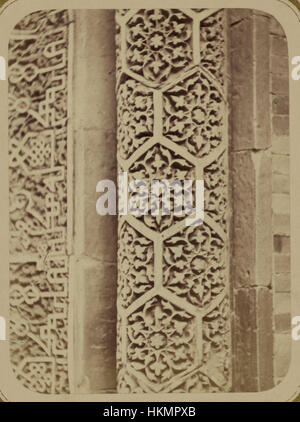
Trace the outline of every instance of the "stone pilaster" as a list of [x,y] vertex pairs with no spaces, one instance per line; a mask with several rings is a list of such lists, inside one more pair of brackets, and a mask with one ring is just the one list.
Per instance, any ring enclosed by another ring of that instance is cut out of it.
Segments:
[[183,392],[228,391],[231,387],[230,314],[228,289],[229,285],[228,262],[228,204],[226,56],[225,11],[185,10],[163,10],[117,11],[117,54],[118,162],[119,172],[128,172],[129,181],[143,178],[149,185],[153,179],[180,180],[205,178],[205,216],[203,225],[186,227],[185,217],[140,215],[121,216],[119,221],[118,276],[118,392]]

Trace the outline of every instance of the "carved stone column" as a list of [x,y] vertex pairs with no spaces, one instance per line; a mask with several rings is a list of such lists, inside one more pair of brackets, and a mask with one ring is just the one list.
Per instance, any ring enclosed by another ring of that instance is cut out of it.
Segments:
[[225,14],[224,10],[176,10],[121,10],[116,13],[117,31],[117,58],[118,160],[119,172],[127,172],[129,180],[142,179],[148,182],[154,179],[180,180],[187,179],[205,179],[205,216],[203,225],[186,227],[185,217],[169,216],[119,216],[118,278],[118,392],[204,392],[227,391],[231,388],[231,356],[228,260],[228,176],[225,29]]

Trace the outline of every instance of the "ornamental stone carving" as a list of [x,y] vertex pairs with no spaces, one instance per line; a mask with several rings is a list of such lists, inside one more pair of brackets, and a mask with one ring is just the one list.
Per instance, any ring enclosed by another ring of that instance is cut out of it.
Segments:
[[128,215],[119,217],[118,296],[118,387],[119,393],[158,392],[208,392],[227,391],[231,388],[229,279],[228,270],[228,191],[227,110],[225,68],[225,12],[221,10],[162,9],[158,10],[123,10],[116,13],[117,84],[116,89],[118,109],[118,172],[127,172],[129,180],[142,179],[149,183],[153,180],[183,181],[189,179],[205,179],[205,218],[202,226],[186,227],[185,218],[174,215]]

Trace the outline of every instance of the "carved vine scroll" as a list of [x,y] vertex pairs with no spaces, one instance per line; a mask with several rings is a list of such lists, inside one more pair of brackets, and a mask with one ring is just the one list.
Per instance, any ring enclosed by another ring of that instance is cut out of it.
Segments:
[[205,217],[203,226],[187,227],[184,219],[171,216],[121,216],[119,220],[118,278],[118,392],[208,392],[227,391],[231,388],[230,335],[228,259],[228,199],[227,136],[226,67],[225,12],[221,10],[192,9],[150,10],[119,10],[116,14],[118,138],[118,166],[120,172],[127,172],[130,180],[141,178],[148,181],[155,179],[205,179]]
[[10,239],[10,329],[11,361],[15,374],[24,386],[37,393],[64,393],[69,391],[68,364],[68,308],[69,298],[68,289],[69,261],[72,227],[72,208],[70,204],[72,193],[72,142],[69,131],[68,120],[68,83],[70,76],[69,44],[71,39],[70,18],[68,11],[40,11],[27,16],[16,27],[12,33],[9,48],[9,187],[10,209],[9,219]]

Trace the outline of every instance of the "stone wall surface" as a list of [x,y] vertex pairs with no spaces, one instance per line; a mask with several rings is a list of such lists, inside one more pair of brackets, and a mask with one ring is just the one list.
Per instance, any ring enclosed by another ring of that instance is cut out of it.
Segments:
[[257,11],[244,9],[230,12],[231,90],[231,123],[230,162],[232,197],[232,282],[234,315],[233,322],[233,341],[234,383],[236,391],[263,390],[270,388],[286,374],[290,359],[289,351],[290,343],[290,275],[289,200],[289,154],[288,77],[288,55],[286,39],[281,27],[273,17]]
[[[113,10],[94,10],[37,12],[23,19],[12,33],[8,71],[10,103],[9,120],[11,361],[17,377],[28,389],[44,393],[85,392],[96,393],[116,391],[123,392],[263,391],[281,381],[288,370],[290,355],[289,105],[287,44],[283,31],[274,18],[261,12],[247,9],[213,10],[149,10],[118,10],[116,18]],[[116,180],[118,171],[128,172],[130,182],[141,178],[149,183],[154,179],[177,180],[203,178],[205,183],[205,220],[202,226],[185,226],[185,218],[165,215],[145,216],[100,216],[96,214],[97,182],[104,179]]]
[[269,71],[269,17],[252,10],[230,10],[230,38],[231,80],[230,101],[231,105],[230,156],[232,221],[231,256],[231,277],[233,317],[233,374],[235,391],[256,391],[270,388],[273,383],[272,350],[272,222],[271,146],[270,128]]
[[290,255],[290,193],[289,140],[289,106],[288,51],[287,41],[281,26],[272,18],[270,28],[270,81],[271,111],[272,151],[272,187],[273,221],[272,225],[273,243],[273,280],[274,296],[273,300],[274,312],[274,380],[276,384],[284,378],[289,368],[291,355],[291,337],[290,333],[291,327],[291,312]]

